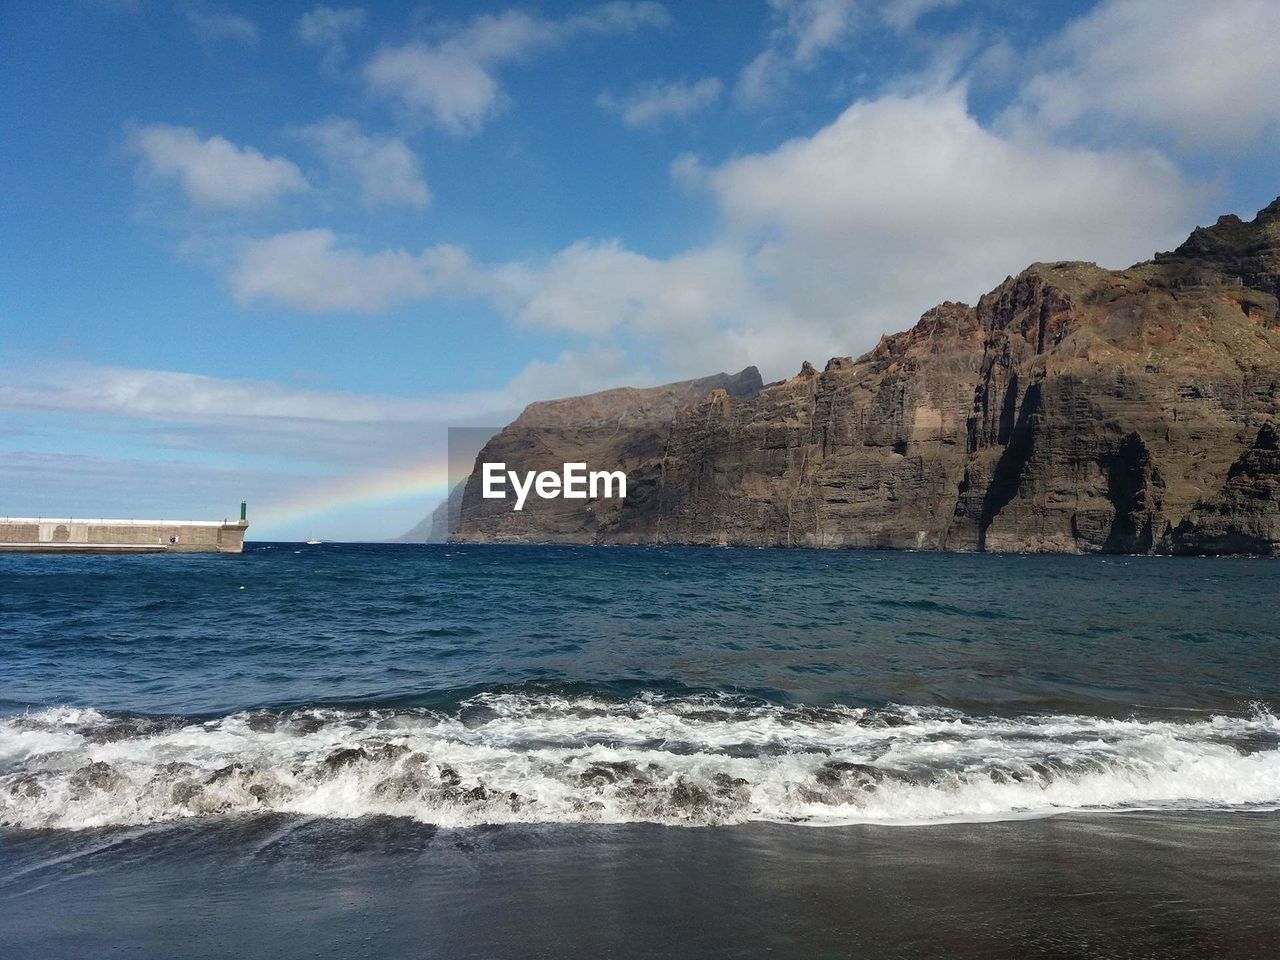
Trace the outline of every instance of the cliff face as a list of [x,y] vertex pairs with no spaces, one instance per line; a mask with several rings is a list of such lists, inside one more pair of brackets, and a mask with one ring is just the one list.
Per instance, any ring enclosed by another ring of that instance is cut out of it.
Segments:
[[445,500],[441,502],[422,520],[410,530],[390,542],[398,543],[425,544],[442,544],[448,542],[451,531],[457,528],[460,519],[464,484],[459,482],[449,492]]
[[517,515],[500,502],[464,495],[458,539],[594,542],[774,545],[1061,552],[1280,553],[1280,317],[1280,199],[1247,223],[1230,216],[1197,231],[1177,250],[1120,272],[1081,263],[1035,264],[970,305],[946,302],[860,358],[835,358],[820,372],[807,363],[795,378],[759,389],[708,388],[668,413],[669,402],[618,417],[607,444],[600,439],[596,397],[531,406],[479,459],[511,462],[585,460],[594,467],[629,469],[628,499],[566,508],[567,501],[541,501]]
[[514,512],[509,501],[482,499],[480,474],[474,470],[467,479],[454,540],[473,542],[609,542],[618,537],[619,523],[627,524],[661,477],[669,435],[678,411],[715,394],[743,400],[760,391],[762,382],[757,368],[749,367],[734,375],[723,374],[646,389],[622,388],[584,396],[530,404],[517,419],[486,444],[476,462],[502,462],[515,471],[550,470],[559,473],[566,462],[584,462],[592,469],[625,471],[628,476],[628,498],[587,501],[530,497],[521,512]]

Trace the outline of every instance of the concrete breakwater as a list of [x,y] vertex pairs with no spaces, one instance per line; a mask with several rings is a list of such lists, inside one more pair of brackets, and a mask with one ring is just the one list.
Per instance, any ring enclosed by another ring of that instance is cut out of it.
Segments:
[[115,554],[204,552],[237,553],[242,551],[248,523],[243,517],[237,521],[142,520],[54,518],[0,518],[0,552],[77,553]]

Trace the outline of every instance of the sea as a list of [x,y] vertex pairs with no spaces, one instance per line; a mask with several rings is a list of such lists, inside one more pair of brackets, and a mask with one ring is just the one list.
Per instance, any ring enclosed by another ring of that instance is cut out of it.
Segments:
[[374,958],[691,957],[1275,958],[1280,950],[1280,564],[1258,559],[980,555],[808,550],[249,543],[243,555],[0,556],[0,957],[17,958]]

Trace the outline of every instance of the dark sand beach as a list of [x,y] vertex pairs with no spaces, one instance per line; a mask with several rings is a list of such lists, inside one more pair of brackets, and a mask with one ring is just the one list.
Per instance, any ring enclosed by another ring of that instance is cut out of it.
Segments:
[[826,957],[1263,958],[1280,953],[1280,733],[1275,612],[1265,602],[1277,568],[1268,561],[681,550],[253,545],[241,558],[1,558],[0,933],[7,957]]

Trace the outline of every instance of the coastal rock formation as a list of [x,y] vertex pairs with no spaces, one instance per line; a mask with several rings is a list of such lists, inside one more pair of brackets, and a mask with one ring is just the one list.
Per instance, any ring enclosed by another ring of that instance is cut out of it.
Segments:
[[[763,383],[756,367],[749,367],[734,375],[722,374],[645,389],[620,388],[589,395],[530,404],[515,421],[485,445],[476,462],[502,462],[512,469],[560,472],[565,462],[585,462],[593,468],[625,471],[628,478],[627,499],[567,500],[530,498],[521,512],[512,511],[509,501],[482,499],[480,475],[474,471],[467,480],[455,540],[486,542],[606,542],[615,539],[620,523],[630,526],[637,510],[649,515],[644,503],[660,485],[671,429],[680,410],[719,398],[743,401],[759,392]],[[642,534],[630,539],[632,543],[646,540]]]
[[465,483],[458,483],[450,491],[445,500],[440,502],[428,515],[410,530],[390,542],[398,543],[423,544],[441,544],[447,542],[452,531],[458,528]]
[[869,547],[974,551],[1217,553],[1280,553],[1280,204],[1278,199],[1249,223],[1231,215],[1195,232],[1177,249],[1118,272],[1079,262],[1036,263],[970,305],[949,302],[930,309],[911,330],[887,337],[861,358],[834,358],[820,371],[807,362],[792,379],[761,387],[756,371],[642,391],[617,391],[532,405],[481,453],[481,461],[501,460],[524,469],[557,469],[566,459],[629,472],[626,501],[533,501],[519,514],[502,501],[481,501],[476,475],[467,483],[456,540],[483,541]]

